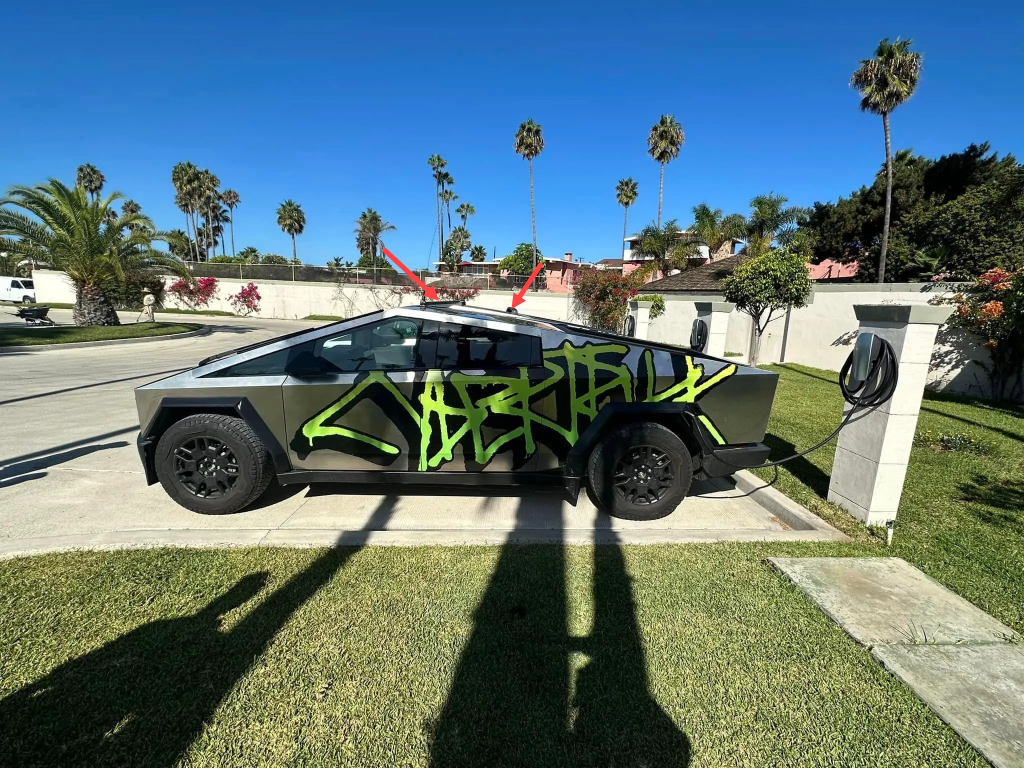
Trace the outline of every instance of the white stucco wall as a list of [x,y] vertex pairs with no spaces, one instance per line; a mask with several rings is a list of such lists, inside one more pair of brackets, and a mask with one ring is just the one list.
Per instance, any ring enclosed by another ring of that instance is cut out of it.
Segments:
[[[786,322],[784,313],[772,320],[762,340],[759,361],[765,363],[786,361],[837,371],[849,354],[858,326],[853,307],[857,304],[889,304],[926,303],[937,295],[935,285],[915,283],[878,285],[858,284],[815,285],[809,305],[792,312],[783,350]],[[335,284],[260,281],[261,317],[295,319],[314,314],[350,317],[377,310],[394,302],[383,287],[346,285],[339,289]],[[987,358],[987,352],[963,332],[946,327],[940,328],[931,364],[929,387],[985,396],[987,379],[977,360]],[[689,295],[665,294],[666,313],[650,322],[649,337],[652,341],[688,346],[697,301],[721,301],[721,295]],[[569,295],[528,291],[521,312],[557,320],[579,320],[572,315]],[[44,270],[34,270],[37,301],[71,303],[75,300],[73,288],[63,273]],[[751,323],[749,317],[737,311],[730,314],[725,353],[740,353],[739,360],[746,360],[751,340]],[[240,289],[247,281],[221,278],[217,295],[209,309],[232,311],[227,297]],[[484,291],[473,302],[488,308],[503,310],[511,304],[511,291]],[[417,295],[403,295],[402,304],[418,303]]]

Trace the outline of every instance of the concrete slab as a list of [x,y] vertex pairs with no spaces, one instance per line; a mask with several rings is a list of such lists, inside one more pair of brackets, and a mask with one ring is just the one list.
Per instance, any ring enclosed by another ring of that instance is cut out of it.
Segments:
[[1018,637],[1014,631],[899,558],[770,558],[771,562],[788,577],[816,604],[858,642],[869,647],[881,644],[904,643],[982,643],[1001,642]]
[[1024,768],[1024,645],[1000,643],[978,646],[952,645],[879,645],[871,652],[883,665],[901,679],[934,711],[997,768]]

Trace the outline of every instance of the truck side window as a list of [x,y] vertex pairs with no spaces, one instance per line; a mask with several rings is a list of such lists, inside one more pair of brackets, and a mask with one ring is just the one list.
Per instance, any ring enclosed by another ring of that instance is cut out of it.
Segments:
[[463,368],[468,369],[484,369],[541,366],[541,341],[539,337],[468,325],[462,326],[443,324],[439,330],[437,345],[437,366],[443,369]]

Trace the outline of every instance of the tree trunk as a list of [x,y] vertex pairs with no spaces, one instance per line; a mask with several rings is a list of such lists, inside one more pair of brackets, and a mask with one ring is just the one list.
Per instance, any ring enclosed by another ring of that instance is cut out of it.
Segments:
[[115,326],[121,324],[112,303],[103,289],[97,286],[79,286],[77,290],[77,299],[73,311],[73,319],[75,324],[79,326]]
[[441,184],[436,184],[436,203],[438,242],[438,268],[440,269],[443,264],[443,233],[441,207]]
[[186,212],[186,233],[189,239],[188,250],[189,254],[192,255],[192,237],[191,230],[190,217]]
[[[529,162],[530,174],[531,215],[533,243],[533,268],[535,270],[538,262],[537,249],[536,220],[535,213],[534,177],[533,170],[532,157]],[[539,285],[535,278],[532,288],[533,291],[539,291]]]
[[296,237],[294,233],[290,236],[292,237],[293,245],[293,260],[297,260],[297,254]]
[[231,237],[232,249],[232,253],[233,259],[236,255],[235,248],[235,244],[233,232],[233,208],[231,210],[230,225]]
[[661,229],[662,215],[663,193],[664,170],[665,164],[661,162],[660,167],[659,192],[657,227]]
[[879,265],[878,283],[885,283],[886,259],[890,225],[892,186],[893,177],[889,117],[888,113],[883,113],[883,123],[885,139],[886,171],[886,186],[884,218]]
[[[624,215],[623,238],[623,249],[624,251],[624,246],[627,235],[628,205],[624,207]],[[625,262],[623,259],[622,270],[622,275],[625,276]]]
[[748,364],[751,366],[756,366],[758,361],[762,334],[755,321],[753,330],[753,334],[751,342],[751,347]]

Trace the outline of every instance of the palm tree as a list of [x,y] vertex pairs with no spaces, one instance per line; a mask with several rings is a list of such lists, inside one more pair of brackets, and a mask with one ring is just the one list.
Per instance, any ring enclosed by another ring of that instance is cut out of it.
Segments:
[[474,245],[470,250],[470,257],[473,262],[485,262],[487,255],[485,246],[479,245]]
[[[175,165],[172,170],[171,178],[175,191],[175,205],[186,215],[186,232],[189,233],[191,243],[191,234],[196,231],[194,216],[196,212],[195,207],[196,189],[199,178],[199,169],[190,162],[183,162]],[[199,261],[198,242],[195,242],[194,260]]]
[[[533,268],[536,269],[537,263],[537,245],[535,205],[533,159],[540,155],[544,148],[544,140],[542,134],[542,126],[529,119],[521,124],[515,135],[514,149],[517,154],[529,161],[530,181],[531,214],[533,241]],[[534,280],[533,291],[538,290],[538,285]]]
[[291,199],[286,199],[277,210],[277,222],[280,228],[287,234],[291,235],[293,246],[293,258],[297,258],[297,253],[296,236],[303,233],[306,222],[305,215],[300,206]]
[[378,258],[384,258],[381,249],[383,245],[381,236],[384,232],[397,230],[394,225],[383,220],[380,214],[371,208],[367,208],[358,218],[355,222],[356,226],[355,231],[357,249],[361,255],[367,256],[370,264],[376,264]]
[[104,185],[105,179],[102,173],[94,166],[90,164],[84,164],[78,167],[76,177],[76,185],[85,188],[92,200],[96,200]]
[[238,252],[237,256],[245,261],[243,263],[252,264],[260,264],[260,252],[254,247],[249,246],[242,249]]
[[884,282],[891,210],[893,171],[889,114],[911,97],[918,83],[922,65],[922,57],[920,53],[910,51],[912,40],[897,40],[892,44],[887,37],[879,42],[874,59],[862,60],[860,66],[853,74],[849,83],[861,93],[861,110],[882,116],[885,144],[886,168],[886,190],[883,229],[879,262],[878,283]]
[[123,287],[127,280],[150,267],[159,266],[178,274],[188,274],[183,265],[176,257],[152,247],[154,241],[175,239],[173,235],[157,231],[149,218],[140,213],[117,216],[113,222],[109,222],[107,212],[122,195],[114,193],[103,199],[89,199],[87,189],[81,185],[71,188],[52,178],[47,184],[33,187],[15,186],[0,201],[0,249],[36,261],[42,261],[67,274],[77,290],[73,315],[76,325],[118,325],[119,321],[110,298],[110,292]]
[[448,227],[451,228],[451,212],[450,208],[453,201],[459,199],[457,194],[453,192],[450,188],[442,189],[441,196],[441,202],[445,209],[446,215],[447,215]]
[[710,258],[725,245],[734,240],[746,238],[746,222],[743,216],[738,214],[723,215],[722,209],[712,209],[705,203],[701,203],[693,208],[694,222],[687,231],[693,238],[691,242],[695,245],[699,244],[708,247]]
[[627,236],[628,208],[636,202],[638,195],[638,184],[630,176],[625,179],[619,180],[616,189],[616,197],[618,204],[624,206],[623,244]]
[[169,252],[175,257],[184,261],[192,258],[193,246],[190,235],[184,230],[177,229],[167,232],[167,239],[169,246]]
[[220,212],[220,200],[219,191],[220,181],[218,177],[207,169],[201,169],[198,173],[198,178],[195,191],[197,196],[198,208],[203,214],[206,221],[206,230],[209,234],[206,240],[208,261],[211,249],[215,255],[216,240],[213,234],[218,222],[214,215],[214,210]]
[[672,115],[662,115],[659,121],[651,128],[648,140],[648,152],[653,159],[660,164],[659,194],[657,228],[661,227],[663,201],[663,189],[665,165],[675,159],[684,143],[685,137],[682,127]]
[[465,228],[468,222],[468,218],[476,213],[475,208],[473,205],[467,202],[462,202],[456,210],[456,214],[461,218],[463,227]]
[[462,254],[471,249],[472,245],[470,233],[466,228],[460,225],[452,230],[447,242],[458,255],[461,261]]
[[227,207],[229,211],[229,216],[228,220],[230,227],[230,233],[232,248],[232,256],[235,257],[235,248],[233,228],[233,214],[234,210],[240,203],[240,196],[235,190],[227,189],[221,194],[221,200]]
[[757,256],[767,251],[775,240],[795,225],[806,210],[797,206],[787,206],[788,197],[771,194],[755,196],[750,202],[751,212],[746,225],[748,239],[747,256]]
[[638,236],[638,242],[634,252],[647,262],[634,272],[645,279],[660,271],[663,276],[671,269],[687,267],[687,258],[691,255],[690,246],[681,236],[683,231],[678,227],[676,220],[669,220],[663,228],[652,223],[642,229]]
[[447,175],[444,169],[448,163],[438,154],[434,154],[428,158],[428,164],[432,169],[435,182],[435,200],[438,231],[438,255],[439,261],[442,260],[442,249],[443,237],[441,215],[441,207],[440,196],[443,186],[443,175]]

